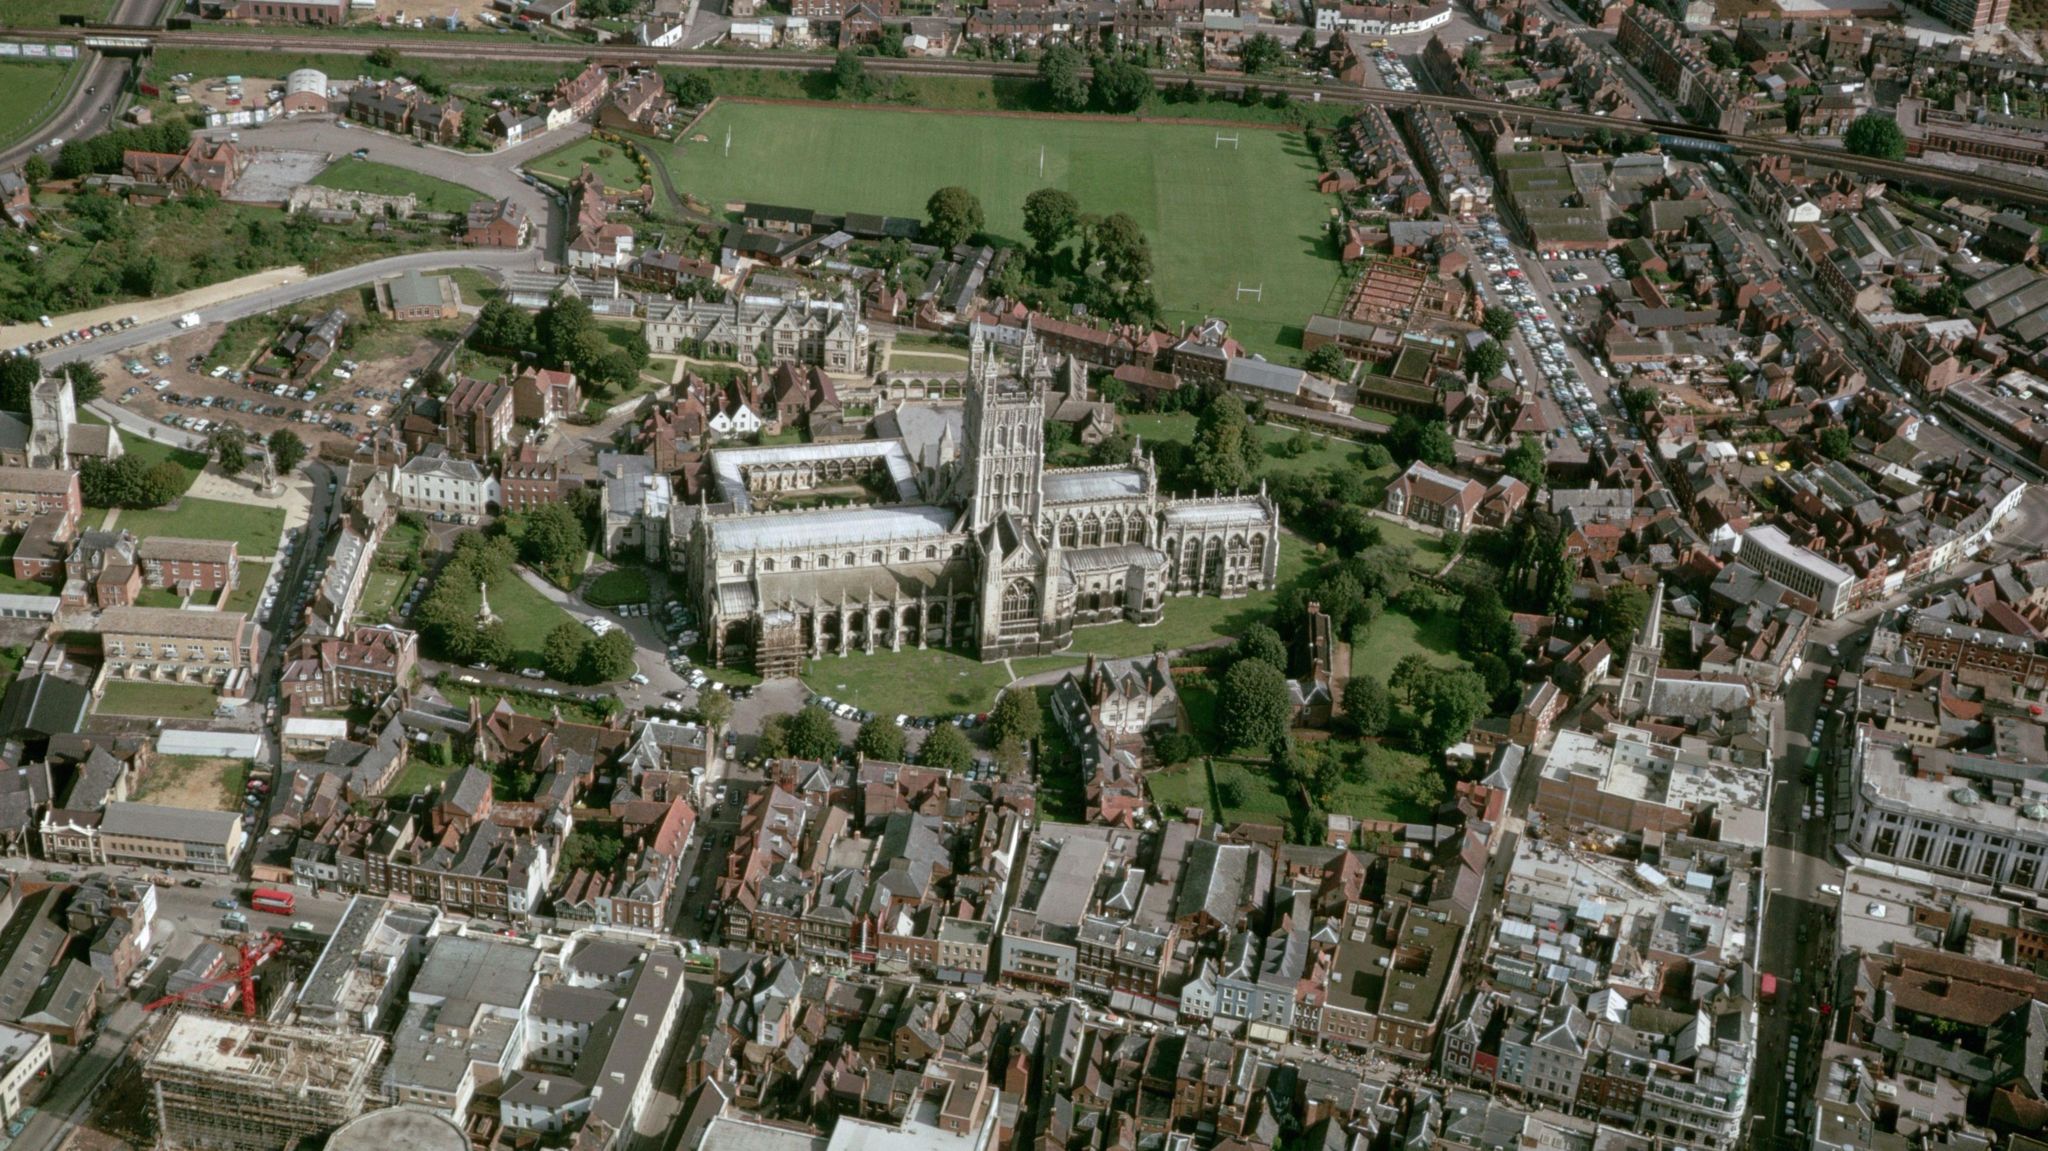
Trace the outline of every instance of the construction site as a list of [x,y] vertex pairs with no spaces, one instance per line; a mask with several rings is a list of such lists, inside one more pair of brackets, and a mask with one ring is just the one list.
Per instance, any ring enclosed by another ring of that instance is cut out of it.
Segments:
[[159,1032],[141,1067],[160,1146],[195,1151],[290,1151],[308,1138],[316,1140],[360,1115],[369,1099],[376,1068],[381,1065],[385,1043],[380,1037],[278,1025],[182,1008]]

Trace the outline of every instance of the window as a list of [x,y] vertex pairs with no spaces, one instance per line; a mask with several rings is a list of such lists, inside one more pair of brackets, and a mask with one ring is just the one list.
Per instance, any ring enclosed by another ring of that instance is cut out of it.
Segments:
[[1037,591],[1028,579],[1012,580],[1004,592],[1001,607],[1001,622],[1006,625],[1029,623],[1036,620],[1038,612]]

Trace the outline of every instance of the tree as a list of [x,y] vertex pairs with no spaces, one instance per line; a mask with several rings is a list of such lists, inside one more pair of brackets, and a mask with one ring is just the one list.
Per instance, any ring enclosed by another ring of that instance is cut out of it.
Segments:
[[634,655],[635,645],[631,635],[622,628],[614,628],[590,642],[584,651],[582,677],[585,682],[596,683],[609,682],[628,677],[635,672]]
[[990,714],[989,725],[992,737],[998,741],[1011,738],[1026,742],[1037,739],[1042,734],[1042,714],[1035,694],[1027,688],[1017,688],[1004,691]]
[[1518,325],[1513,312],[1504,307],[1487,308],[1482,318],[1481,326],[1488,335],[1498,341],[1506,341]]
[[74,360],[63,365],[63,374],[72,386],[75,405],[82,406],[102,396],[104,385],[104,373],[90,361]]
[[755,749],[760,756],[770,759],[785,758],[788,754],[788,730],[792,716],[785,714],[770,715],[763,723],[762,729],[757,738]]
[[1491,653],[1505,658],[1520,653],[1521,640],[1511,615],[1493,584],[1474,582],[1465,589],[1465,596],[1458,615],[1458,643],[1460,652],[1468,658],[1474,658],[1483,653]]
[[948,250],[978,234],[984,226],[983,210],[978,200],[968,189],[958,186],[945,186],[934,192],[926,204],[927,218],[923,238],[943,250]]
[[1220,729],[1227,748],[1265,747],[1286,734],[1289,722],[1289,694],[1285,678],[1281,670],[1262,660],[1245,660],[1237,663],[1224,673],[1219,694]]
[[585,354],[590,350],[585,340],[586,333],[596,334],[599,341],[603,340],[601,333],[596,333],[594,320],[588,303],[580,297],[557,293],[534,317],[534,342],[542,359],[555,368],[572,366],[580,354]]
[[1142,67],[1125,59],[1115,58],[1102,61],[1094,67],[1091,90],[1093,101],[1098,110],[1115,113],[1132,113],[1143,107],[1153,90],[1152,78]]
[[1294,44],[1294,51],[1305,59],[1313,60],[1316,54],[1318,46],[1316,41],[1315,30],[1311,28],[1305,28]]
[[1111,280],[1130,284],[1149,280],[1151,272],[1149,245],[1143,231],[1134,218],[1119,211],[1103,219],[1091,230],[1091,242],[1096,257],[1102,261],[1106,275]]
[[1461,65],[1468,72],[1479,70],[1483,65],[1485,60],[1485,47],[1483,42],[1477,41],[1471,41],[1466,44],[1461,54]]
[[1304,364],[1306,370],[1320,375],[1329,376],[1348,375],[1348,362],[1339,347],[1331,342],[1319,346],[1307,355]]
[[1903,131],[1893,117],[1872,111],[1858,117],[1843,134],[1843,145],[1851,154],[1890,160],[1898,160],[1905,157],[1907,146]]
[[973,764],[973,749],[963,732],[953,724],[942,722],[935,726],[926,737],[919,749],[917,759],[919,765],[936,769],[958,772],[965,772]]
[[589,631],[583,626],[571,620],[565,620],[551,629],[542,643],[542,667],[551,678],[565,682],[574,682],[582,670],[585,650],[591,638]]
[[1253,477],[1248,457],[1254,449],[1242,403],[1235,394],[1225,393],[1209,405],[1198,420],[1194,445],[1195,472],[1198,480],[1204,487],[1217,492],[1235,491],[1248,487]]
[[1240,49],[1240,59],[1243,71],[1248,75],[1257,75],[1278,69],[1285,63],[1285,50],[1278,40],[1262,31],[1244,41]]
[[535,342],[536,328],[535,317],[500,296],[487,301],[480,309],[471,341],[478,348],[483,350],[516,353],[529,350]]
[[854,743],[855,751],[867,759],[891,762],[902,762],[906,743],[903,730],[887,717],[876,715],[864,722],[858,730]]
[[1376,736],[1385,731],[1392,718],[1393,706],[1391,696],[1385,684],[1371,674],[1353,676],[1343,684],[1341,700],[1346,718],[1362,736]]
[[1523,437],[1502,456],[1502,468],[1508,474],[1520,480],[1532,489],[1541,488],[1545,480],[1547,454],[1543,439],[1539,434]]
[[275,473],[279,476],[289,475],[306,457],[307,447],[302,439],[289,428],[279,428],[268,437],[267,444],[273,462]]
[[800,759],[828,761],[837,756],[841,743],[837,728],[830,714],[817,704],[810,704],[799,710],[789,721],[787,739],[789,755]]
[[1594,634],[1606,640],[1615,651],[1621,652],[1641,628],[1649,610],[1649,596],[1645,590],[1633,584],[1623,584],[1610,589],[1590,612],[1589,627]]
[[30,185],[32,194],[39,192],[41,186],[51,178],[51,169],[49,163],[40,155],[32,155],[24,161],[22,172],[23,180]]
[[1830,460],[1843,460],[1852,452],[1852,438],[1847,428],[1841,425],[1830,425],[1820,430],[1817,439],[1819,451]]
[[869,82],[862,59],[855,50],[848,48],[840,51],[837,55],[830,73],[830,84],[833,95],[840,100],[857,100],[866,95]]
[[237,476],[246,470],[250,462],[246,450],[247,436],[238,426],[224,425],[214,430],[211,436],[211,445],[223,474],[229,477]]
[[720,732],[729,720],[732,712],[732,701],[725,693],[712,691],[700,691],[697,698],[698,715],[708,732],[708,742],[715,743]]
[[1498,376],[1507,363],[1506,352],[1498,341],[1489,338],[1470,351],[1466,357],[1465,366],[1468,377],[1481,384],[1488,383]]
[[679,105],[690,107],[700,107],[710,102],[715,96],[714,87],[704,71],[671,71],[668,76],[669,89]]
[[1200,755],[1202,751],[1201,741],[1189,733],[1174,731],[1158,735],[1154,741],[1154,753],[1161,763],[1169,766],[1183,763]]
[[37,360],[27,356],[0,355],[0,409],[26,413],[29,409],[33,390],[43,373]]
[[1046,50],[1039,60],[1037,68],[1039,80],[1046,86],[1050,103],[1057,111],[1078,112],[1086,109],[1090,98],[1089,82],[1082,74],[1086,63],[1078,49],[1066,44],[1056,44]]
[[1029,193],[1024,202],[1024,229],[1041,258],[1048,257],[1073,234],[1081,212],[1078,202],[1071,194],[1056,188],[1042,188]]
[[1028,756],[1024,742],[1014,737],[1003,738],[998,744],[994,753],[994,762],[1002,775],[1009,776],[1020,774],[1028,765]]
[[583,526],[573,511],[563,504],[546,504],[526,514],[518,543],[520,558],[546,574],[558,584],[566,583],[573,574],[586,548],[586,537]]
[[1417,691],[1434,668],[1420,653],[1410,653],[1402,657],[1395,666],[1388,681],[1388,686],[1393,690],[1401,693],[1411,706],[1416,702]]
[[1233,646],[1231,654],[1233,662],[1251,659],[1258,659],[1284,671],[1288,662],[1286,646],[1280,636],[1273,628],[1262,623],[1255,623],[1246,628]]
[[1473,721],[1485,713],[1487,694],[1485,684],[1478,674],[1470,670],[1433,668],[1417,693],[1416,708],[1419,724],[1416,740],[1434,762],[1451,744],[1463,738]]
[[1405,413],[1397,417],[1385,438],[1387,446],[1395,460],[1405,464],[1417,460],[1437,467],[1449,467],[1455,459],[1455,447],[1446,427],[1440,420],[1419,418]]
[[470,661],[485,663],[495,667],[501,667],[510,662],[513,650],[509,629],[503,620],[495,620],[475,630],[470,647]]
[[367,56],[367,62],[373,67],[391,70],[395,70],[401,67],[402,61],[401,55],[395,47],[388,45],[382,45],[372,50]]

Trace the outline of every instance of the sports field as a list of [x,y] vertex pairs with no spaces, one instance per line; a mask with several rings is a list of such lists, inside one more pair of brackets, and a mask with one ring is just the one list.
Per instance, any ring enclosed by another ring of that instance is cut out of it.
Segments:
[[70,78],[71,66],[66,64],[9,62],[0,64],[0,145],[10,144],[26,134],[50,109]]
[[[1326,240],[1327,202],[1314,188],[1315,164],[1299,134],[1246,126],[1225,128],[1083,119],[952,115],[829,106],[721,103],[696,127],[704,142],[651,145],[665,156],[677,188],[716,207],[752,200],[834,212],[859,211],[922,217],[926,200],[936,188],[957,183],[978,194],[992,233],[1022,243],[1022,200],[1039,186],[1063,187],[1090,213],[1129,212],[1147,232],[1153,244],[1156,295],[1166,324],[1214,315],[1231,320],[1232,335],[1254,351],[1270,354],[1299,348],[1300,327],[1311,312],[1322,309],[1339,272]],[[1218,133],[1240,143],[1217,146]]]

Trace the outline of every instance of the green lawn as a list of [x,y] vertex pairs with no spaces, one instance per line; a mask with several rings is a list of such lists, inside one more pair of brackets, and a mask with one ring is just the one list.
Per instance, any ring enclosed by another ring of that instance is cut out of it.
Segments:
[[1359,749],[1365,758],[1365,779],[1360,782],[1345,781],[1331,797],[1330,810],[1364,820],[1388,820],[1402,822],[1428,821],[1434,813],[1412,800],[1406,792],[1418,776],[1431,770],[1420,755],[1377,744],[1368,744]]
[[646,571],[636,568],[615,568],[592,579],[582,595],[586,602],[599,607],[611,607],[624,604],[645,603],[650,597],[649,583]]
[[[1268,477],[1321,471],[1347,463],[1363,464],[1363,445],[1350,440],[1311,435],[1311,450],[1299,456],[1290,455],[1283,449],[1296,435],[1297,429],[1268,424],[1255,424],[1252,431],[1262,450],[1261,475]],[[1147,444],[1169,442],[1192,444],[1197,422],[1194,414],[1177,413],[1137,413],[1124,415],[1124,429]],[[1384,477],[1395,475],[1397,470],[1390,467],[1377,473]]]
[[[928,197],[938,187],[959,183],[978,193],[992,234],[1022,243],[1022,202],[1036,188],[1056,185],[1075,195],[1086,213],[1130,212],[1152,240],[1157,298],[1166,324],[1218,315],[1232,322],[1232,335],[1252,350],[1272,354],[1299,347],[1301,323],[1324,306],[1338,273],[1326,236],[1329,205],[1314,188],[1315,164],[1299,133],[1242,128],[1237,149],[1216,147],[1214,127],[1082,119],[1017,119],[830,106],[723,103],[698,125],[707,143],[655,144],[680,189],[716,207],[752,199],[834,212],[865,211],[921,217]],[[1262,298],[1240,297],[1239,287],[1261,287]],[[722,144],[729,127],[734,138],[729,156]]]
[[253,613],[260,602],[262,590],[269,577],[271,565],[262,561],[242,560],[239,567],[236,588],[222,609],[229,612]]
[[218,702],[218,695],[213,689],[201,686],[112,680],[107,685],[97,711],[109,714],[187,718],[207,718],[213,715]]
[[502,289],[497,281],[480,270],[469,268],[456,268],[445,273],[456,281],[464,304],[480,305],[502,294]]
[[[542,663],[541,646],[548,632],[571,616],[530,586],[515,574],[508,573],[506,578],[492,582],[489,588],[490,604],[493,612],[503,620],[516,646],[509,664],[512,668],[539,667]],[[473,614],[478,605],[478,589],[472,586],[460,589],[460,601],[466,614]]]
[[[186,470],[186,491],[207,465],[208,457],[201,453],[174,447],[148,438],[123,431],[121,437],[124,453],[135,456],[151,466],[168,460],[179,464]],[[140,515],[140,512],[123,513]]]
[[[1225,760],[1211,760],[1209,768],[1222,808],[1218,814],[1223,824],[1245,821],[1287,826],[1293,810],[1288,800],[1275,786],[1263,767]],[[1230,802],[1233,781],[1239,790],[1237,803]]]
[[419,554],[426,538],[426,530],[422,522],[407,518],[399,518],[387,529],[376,556],[377,560],[398,564]]
[[446,766],[432,764],[423,756],[413,756],[387,790],[385,795],[404,797],[423,793],[438,785],[461,770],[463,765],[452,762]]
[[369,576],[359,603],[358,616],[365,624],[385,623],[390,614],[399,604],[415,578],[412,574],[385,570],[375,570]]
[[1456,650],[1457,618],[1449,613],[1439,613],[1426,620],[1418,621],[1399,611],[1391,610],[1382,613],[1368,628],[1364,637],[1354,637],[1352,664],[1353,674],[1372,673],[1384,680],[1401,659],[1410,654],[1419,654],[1432,663],[1442,666],[1455,666],[1461,662]]
[[134,605],[144,607],[178,608],[185,602],[183,596],[171,589],[147,587],[139,592]]
[[243,556],[268,556],[275,552],[283,530],[284,514],[283,509],[196,498],[184,498],[175,510],[123,510],[117,524],[140,538],[167,536],[179,538],[235,541]]
[[617,144],[586,137],[577,142],[526,162],[522,167],[535,175],[558,185],[564,185],[579,175],[586,163],[601,177],[609,191],[635,191],[643,184],[638,167],[624,149]]
[[957,372],[966,370],[968,360],[964,357],[892,351],[888,360],[888,371],[903,371]]
[[[71,65],[55,62],[0,62],[0,145],[9,144],[27,134],[51,108],[71,77]],[[11,8],[15,0],[9,0],[8,6],[0,11],[0,17],[12,16]]]
[[1207,762],[1198,760],[1175,768],[1153,772],[1145,778],[1152,801],[1171,815],[1190,808],[1198,808],[1213,815],[1216,806],[1210,789]]
[[315,186],[374,194],[391,195],[415,194],[421,211],[441,213],[465,213],[476,200],[485,198],[481,192],[458,184],[391,165],[344,156],[325,169],[312,182]]

